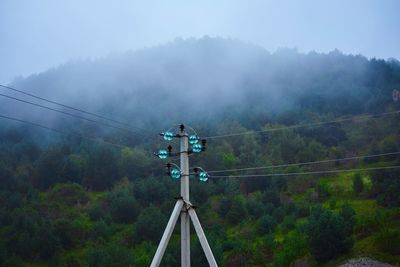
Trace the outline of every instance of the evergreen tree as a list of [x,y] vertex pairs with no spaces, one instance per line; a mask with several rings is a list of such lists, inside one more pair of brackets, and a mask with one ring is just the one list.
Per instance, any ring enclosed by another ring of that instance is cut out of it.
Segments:
[[353,178],[353,190],[357,193],[361,193],[364,189],[364,184],[361,176],[360,173],[356,173]]
[[349,240],[351,237],[349,230],[343,217],[332,212],[332,211],[325,209],[320,206],[316,206],[312,211],[306,229],[310,250],[312,254],[318,262],[324,262],[333,258],[349,250],[352,244]]
[[247,216],[247,212],[242,198],[238,196],[239,197],[235,197],[232,203],[231,207],[226,216],[227,219],[230,223],[235,224],[239,223],[240,222]]

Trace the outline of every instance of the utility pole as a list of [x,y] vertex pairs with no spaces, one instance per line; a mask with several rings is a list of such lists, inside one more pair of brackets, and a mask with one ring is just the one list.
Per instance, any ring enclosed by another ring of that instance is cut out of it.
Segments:
[[[181,182],[181,196],[185,202],[189,202],[189,159],[188,148],[189,150],[188,136],[184,129],[184,125],[180,125],[180,168],[182,173]],[[189,215],[186,209],[187,208],[183,208],[181,215],[181,267],[190,267],[190,220]]]
[[[206,145],[206,140],[202,140],[202,144],[198,144],[200,139],[193,129],[194,135],[188,135],[183,124],[179,125],[179,134],[175,134],[169,131],[165,132],[161,134],[165,140],[170,141],[174,138],[180,138],[180,148],[179,153],[172,153],[172,145],[168,146],[168,151],[162,150],[155,154],[161,159],[165,159],[171,156],[180,156],[180,167],[171,163],[167,163],[168,174],[174,179],[180,179],[180,197],[178,198],[167,225],[155,254],[151,263],[151,267],[158,267],[160,264],[172,233],[179,216],[181,219],[181,267],[190,267],[190,222],[191,220],[210,267],[218,267],[196,213],[189,199],[189,179],[190,175],[189,162],[189,154],[205,151]],[[209,176],[202,168],[198,167],[194,168],[195,175],[202,181],[207,181]],[[192,145],[191,149],[188,145]]]

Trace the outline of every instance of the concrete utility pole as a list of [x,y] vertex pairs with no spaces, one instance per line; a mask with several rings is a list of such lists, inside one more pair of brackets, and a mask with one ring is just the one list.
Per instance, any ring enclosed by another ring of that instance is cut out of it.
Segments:
[[[197,150],[193,147],[189,150],[189,136],[185,130],[185,126],[180,124],[180,133],[175,135],[170,132],[166,132],[162,134],[166,140],[170,140],[174,137],[180,138],[180,168],[178,177],[172,177],[175,178],[180,178],[181,189],[180,191],[181,195],[178,199],[176,203],[160,242],[150,267],[155,267],[159,266],[179,216],[181,217],[181,267],[190,267],[190,220],[192,220],[195,230],[210,267],[218,267],[196,213],[189,199],[189,154],[194,152],[198,153],[202,147],[201,145],[197,144]],[[163,159],[167,158],[167,154],[171,155],[171,148],[169,148],[169,152],[162,150],[156,155]],[[197,135],[193,135],[190,144],[196,144],[199,139]],[[205,146],[205,140],[202,145]],[[205,147],[201,150],[204,151]],[[175,169],[175,175],[177,170]]]
[[[182,174],[181,181],[181,196],[185,202],[189,202],[189,157],[188,153],[189,149],[188,136],[185,130],[183,125],[180,125],[180,166]],[[189,215],[186,209],[187,208],[183,208],[181,215],[181,267],[190,267],[190,220]]]

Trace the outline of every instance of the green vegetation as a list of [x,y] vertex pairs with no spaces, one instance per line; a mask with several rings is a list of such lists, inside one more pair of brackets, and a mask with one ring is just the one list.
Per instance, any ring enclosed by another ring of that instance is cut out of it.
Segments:
[[[143,140],[116,132],[101,132],[106,140],[122,140],[131,147],[117,148],[100,142],[96,143],[74,136],[46,139],[41,131],[23,127],[19,128],[0,126],[0,266],[148,266],[153,256],[179,192],[179,182],[164,176],[163,162],[150,154],[161,146],[156,140],[158,131],[152,127]],[[239,172],[221,173],[221,175],[270,174],[267,177],[231,178],[210,178],[207,184],[191,179],[191,199],[197,210],[212,249],[220,266],[289,266],[294,263],[322,266],[333,266],[348,258],[366,256],[394,264],[400,264],[400,173],[398,169],[306,175],[280,176],[272,174],[292,172],[296,173],[400,165],[400,158],[397,154],[355,160],[330,162]],[[326,121],[339,117],[367,112],[383,112],[400,108],[391,99],[391,89],[400,87],[400,68],[397,63],[340,54],[334,52],[328,55],[311,55],[288,54],[289,65],[282,66],[277,55],[267,57],[277,66],[277,88],[291,88],[295,83],[303,87],[302,92],[291,92],[298,97],[290,107],[271,113],[258,95],[263,95],[263,82],[249,82],[249,101],[231,114],[217,113],[214,118],[197,124],[199,133],[206,135],[244,132],[256,129],[276,129],[269,132],[249,134],[211,140],[204,155],[190,158],[192,166],[201,166],[206,170],[216,170],[297,163],[392,152],[399,150],[400,126],[398,115],[317,125],[313,127],[278,129],[285,126]],[[179,227],[176,228],[161,266],[178,266],[180,261]],[[193,234],[192,266],[205,266],[206,260]],[[290,76],[297,71],[295,76],[309,77],[310,81],[301,83]],[[82,132],[91,134],[97,131],[83,123]],[[322,67],[312,69],[307,61],[319,61]]]
[[356,173],[353,178],[353,188],[355,192],[360,193],[364,190],[364,183],[363,181],[360,173]]

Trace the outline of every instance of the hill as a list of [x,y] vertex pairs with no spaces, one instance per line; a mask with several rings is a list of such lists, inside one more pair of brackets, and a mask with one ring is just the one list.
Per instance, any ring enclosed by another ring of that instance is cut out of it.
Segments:
[[[393,264],[400,264],[400,210],[399,143],[400,139],[399,104],[392,99],[392,91],[400,88],[400,64],[395,60],[368,59],[360,55],[345,55],[336,50],[326,54],[311,53],[303,54],[289,48],[270,53],[261,47],[233,40],[205,37],[201,39],[177,40],[162,46],[108,56],[101,59],[70,62],[42,73],[15,80],[10,86],[128,123],[133,132],[125,126],[57,106],[4,89],[2,93],[97,121],[86,121],[4,98],[1,102],[0,113],[44,125],[63,132],[52,133],[43,129],[2,119],[0,123],[0,240],[0,266],[148,266],[179,191],[179,182],[164,175],[163,163],[151,153],[165,147],[156,134],[182,122],[194,127],[201,137],[209,137],[207,152],[191,158],[191,166],[201,166],[211,174],[208,183],[191,180],[191,195],[216,258],[221,266],[289,266],[293,263],[334,266],[348,259],[363,256]],[[179,231],[175,230],[162,266],[179,266]],[[192,258],[193,266],[205,266],[205,258],[193,235]],[[231,171],[238,168],[256,168],[261,166],[268,168],[243,171]],[[228,170],[214,175],[215,170]]]

